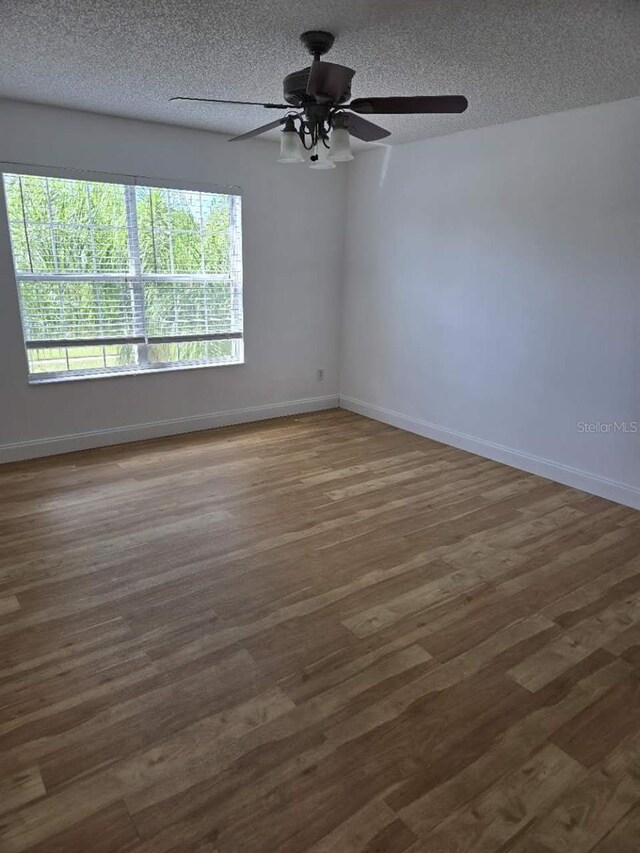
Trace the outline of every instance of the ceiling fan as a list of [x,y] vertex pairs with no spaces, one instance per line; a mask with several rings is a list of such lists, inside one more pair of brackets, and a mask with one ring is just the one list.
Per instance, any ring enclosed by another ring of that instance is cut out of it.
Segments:
[[334,168],[335,163],[352,159],[349,135],[368,142],[374,142],[389,136],[390,132],[365,118],[361,115],[463,113],[468,107],[467,99],[462,95],[357,98],[349,102],[351,95],[351,82],[355,73],[353,69],[320,59],[333,47],[334,35],[323,31],[308,31],[301,35],[300,39],[314,59],[311,66],[287,75],[283,80],[284,104],[176,96],[170,101],[189,101],[260,106],[267,109],[286,110],[286,115],[248,132],[235,137],[231,141],[248,139],[282,126],[280,162],[291,163],[305,161],[304,153],[310,151],[311,167],[321,169]]

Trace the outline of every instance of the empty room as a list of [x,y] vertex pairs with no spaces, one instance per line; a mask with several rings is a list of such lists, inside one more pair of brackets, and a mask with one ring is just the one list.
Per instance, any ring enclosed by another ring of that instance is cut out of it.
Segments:
[[0,4],[0,853],[640,853],[640,2],[636,0],[66,0],[3,0]]

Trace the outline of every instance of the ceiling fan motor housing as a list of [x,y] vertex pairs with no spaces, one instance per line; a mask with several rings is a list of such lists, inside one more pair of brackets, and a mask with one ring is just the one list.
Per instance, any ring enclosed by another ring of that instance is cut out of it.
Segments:
[[[283,85],[283,92],[285,101],[295,107],[302,107],[316,102],[315,98],[309,95],[307,90],[309,75],[312,68],[308,67],[299,71],[291,73],[284,78]],[[340,104],[346,101],[351,97],[351,90],[348,86],[339,101]]]

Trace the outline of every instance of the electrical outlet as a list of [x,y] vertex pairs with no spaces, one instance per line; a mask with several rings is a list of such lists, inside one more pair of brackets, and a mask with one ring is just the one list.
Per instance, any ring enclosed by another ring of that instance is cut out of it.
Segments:
[[324,369],[318,369],[317,372],[317,380],[320,381],[324,380]]

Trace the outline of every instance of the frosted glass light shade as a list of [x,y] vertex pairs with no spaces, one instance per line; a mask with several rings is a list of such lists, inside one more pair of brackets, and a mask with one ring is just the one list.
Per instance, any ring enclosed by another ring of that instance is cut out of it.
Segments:
[[310,166],[311,169],[322,170],[331,169],[335,168],[335,164],[329,157],[329,149],[321,142],[313,148],[312,155],[318,155],[318,160],[312,160]]
[[331,138],[331,147],[329,155],[330,160],[336,162],[346,162],[354,159],[351,149],[350,136],[348,130],[343,127],[337,127],[332,131]]
[[294,130],[285,130],[281,131],[281,140],[280,155],[277,162],[284,163],[297,163],[304,162],[304,149],[298,133]]

